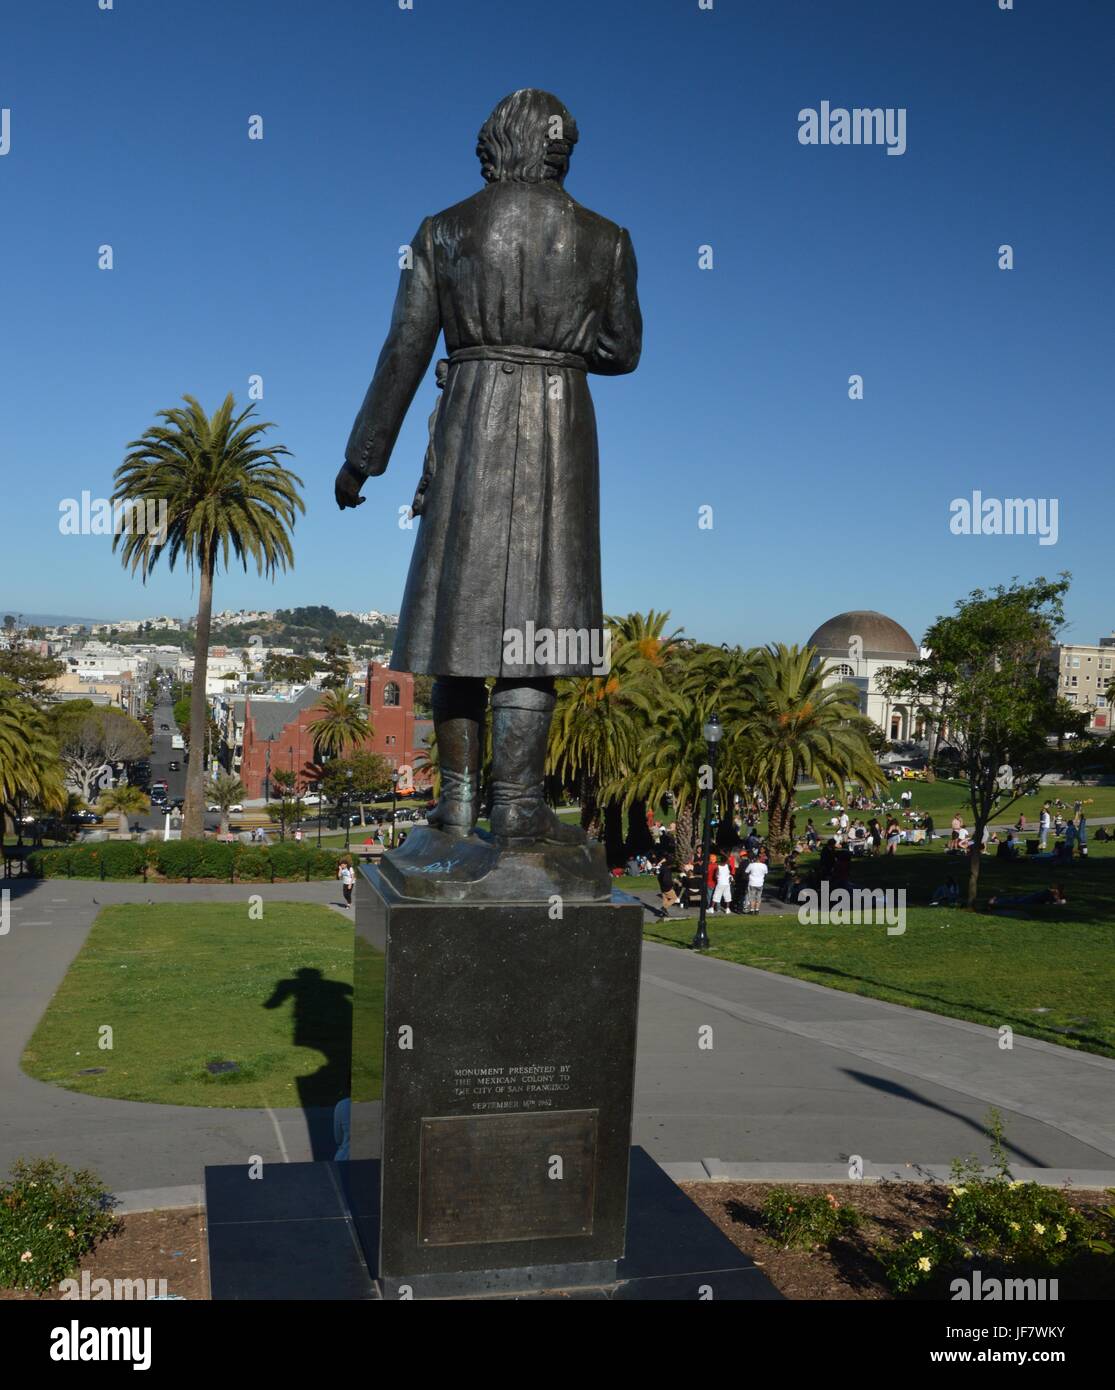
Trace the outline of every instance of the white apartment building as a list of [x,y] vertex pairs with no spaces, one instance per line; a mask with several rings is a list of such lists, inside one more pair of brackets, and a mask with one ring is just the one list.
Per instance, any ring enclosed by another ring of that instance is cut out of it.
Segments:
[[1070,704],[1089,712],[1089,729],[1105,734],[1111,731],[1110,704],[1106,692],[1115,679],[1115,633],[1094,644],[1061,643],[1055,647],[1058,663],[1058,693]]

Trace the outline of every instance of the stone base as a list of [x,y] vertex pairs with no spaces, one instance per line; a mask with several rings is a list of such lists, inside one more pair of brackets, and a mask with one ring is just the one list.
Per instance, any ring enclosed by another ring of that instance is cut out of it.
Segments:
[[384,880],[401,898],[443,902],[546,902],[555,895],[570,901],[608,901],[612,892],[603,845],[595,842],[569,846],[540,845],[523,848],[501,848],[486,832],[476,831],[466,837],[455,837],[432,827],[419,827],[409,832],[402,846],[385,854],[379,866]]
[[[546,1267],[549,1278],[577,1283],[572,1266],[593,1266],[593,1282],[624,1252],[643,908],[625,903],[569,901],[439,902],[403,898],[379,870],[368,867],[357,878],[354,1070],[376,1041],[361,1034],[364,994],[381,986],[361,977],[375,947],[386,950],[382,1125],[366,1126],[364,1106],[353,1104],[351,1138],[354,1184],[371,1171],[359,1163],[382,1156],[381,1192],[353,1191],[352,1200],[368,1258],[385,1280],[440,1289],[465,1287],[445,1277],[471,1274],[489,1282],[492,1271]],[[364,1219],[374,1208],[378,1216],[378,1248],[372,1247]]]
[[378,1192],[378,1163],[361,1177],[358,1164],[308,1163],[269,1166],[262,1180],[251,1180],[247,1164],[208,1167],[204,1172],[212,1299],[217,1300],[351,1300],[467,1298],[539,1299],[741,1301],[782,1299],[760,1269],[736,1248],[640,1147],[631,1149],[626,1254],[614,1266],[606,1265],[597,1284],[571,1280],[558,1268],[508,1269],[457,1277],[455,1285],[438,1285],[442,1276],[426,1276],[410,1282],[378,1278],[360,1256],[356,1230],[362,1223],[365,1237],[378,1226],[378,1212],[364,1212],[362,1222],[343,1195],[355,1185],[357,1192]]

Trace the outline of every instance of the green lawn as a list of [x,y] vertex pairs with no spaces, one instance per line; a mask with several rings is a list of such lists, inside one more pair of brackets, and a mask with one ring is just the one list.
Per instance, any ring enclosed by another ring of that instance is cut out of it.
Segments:
[[[1088,859],[1063,868],[1044,861],[1008,863],[987,857],[981,872],[981,905],[993,892],[1027,892],[1059,881],[1069,902],[1063,908],[1022,908],[1008,915],[926,907],[933,888],[967,867],[940,848],[902,847],[896,856],[855,862],[853,886],[907,890],[906,931],[890,937],[884,925],[825,926],[800,924],[793,911],[782,917],[709,917],[712,956],[999,1028],[1005,1024],[1022,1034],[1115,1057],[1115,845],[1092,845]],[[694,932],[694,919],[648,924],[646,938],[688,948]],[[619,886],[653,887],[653,881],[623,879]],[[777,884],[782,872],[777,868],[770,877]]]
[[[23,1069],[34,1078],[91,1095],[186,1105],[233,1107],[329,1105],[349,1093],[353,935],[352,922],[323,906],[265,901],[261,920],[249,919],[247,898],[244,903],[117,905],[103,909],[22,1056]],[[357,1079],[360,1100],[378,1097],[383,1064],[378,1054],[365,1060]],[[381,993],[369,996],[366,1008],[382,1010],[382,957],[368,962],[368,976]],[[97,1037],[103,1024],[113,1028],[112,1050],[100,1050]],[[212,1075],[205,1067],[210,1062],[236,1062],[237,1070]],[[84,1068],[104,1068],[103,1075],[80,1075]]]

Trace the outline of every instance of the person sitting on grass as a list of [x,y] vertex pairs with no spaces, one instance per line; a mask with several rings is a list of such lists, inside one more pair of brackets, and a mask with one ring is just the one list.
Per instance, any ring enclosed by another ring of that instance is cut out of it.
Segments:
[[1006,838],[998,843],[996,853],[996,857],[1014,859],[1017,855],[1018,848],[1013,829],[1007,833]]
[[1026,906],[1066,905],[1067,901],[1061,884],[1057,883],[1048,888],[1026,894],[1004,895],[994,895],[988,901],[988,910],[993,910]]
[[1106,842],[1110,840],[1115,840],[1115,836],[1108,832],[1105,826],[1101,825],[1095,834],[1095,839],[1099,842]]
[[941,906],[957,906],[959,902],[959,888],[955,878],[950,876],[944,884],[939,886],[935,889],[928,906],[934,907]]

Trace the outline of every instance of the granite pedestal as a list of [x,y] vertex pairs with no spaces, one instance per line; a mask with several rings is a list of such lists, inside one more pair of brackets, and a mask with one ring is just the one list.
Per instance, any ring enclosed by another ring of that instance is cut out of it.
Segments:
[[[404,897],[381,870],[367,866],[357,878],[354,1066],[363,1049],[383,1047],[382,1127],[354,1096],[351,1143],[352,1202],[369,1265],[376,1266],[384,1295],[444,1296],[608,1283],[624,1250],[642,927],[642,907],[603,899],[569,900],[557,894],[533,901],[447,901]],[[360,1006],[363,992],[379,983],[362,977],[376,950],[387,953],[382,1041],[367,1034],[377,1020]],[[360,1218],[372,1209],[371,1193],[359,1190],[366,1160],[382,1157],[376,1231]]]

